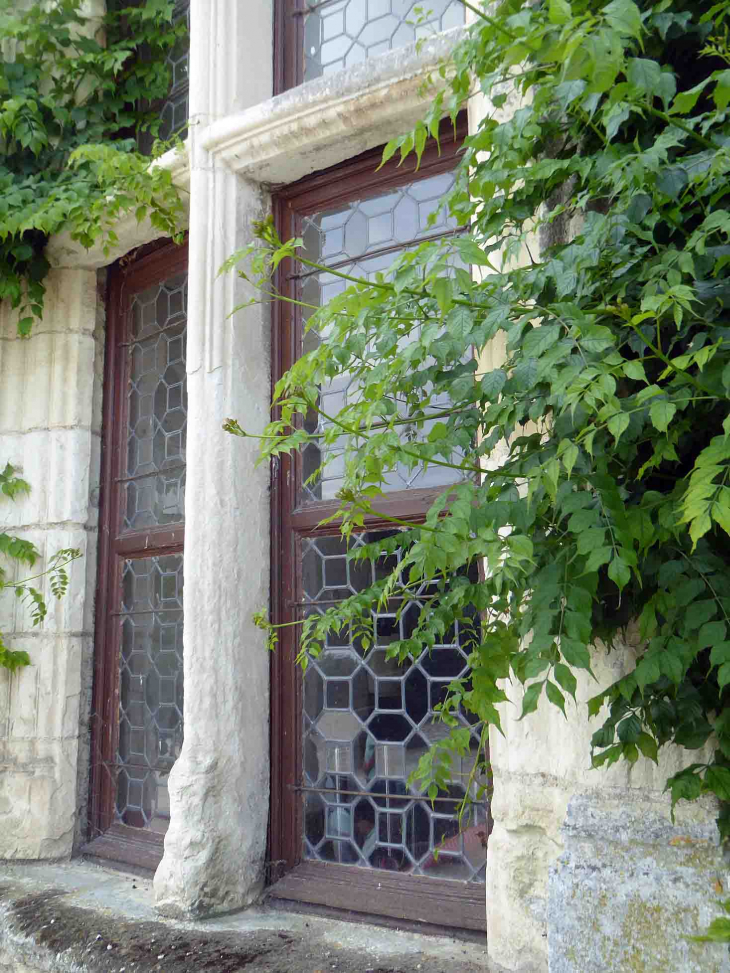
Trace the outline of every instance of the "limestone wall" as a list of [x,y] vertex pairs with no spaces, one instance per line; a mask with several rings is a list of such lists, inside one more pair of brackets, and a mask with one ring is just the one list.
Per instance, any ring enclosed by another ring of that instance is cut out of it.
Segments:
[[47,589],[48,616],[41,625],[33,628],[29,612],[9,589],[0,596],[0,628],[14,648],[28,650],[33,664],[13,675],[0,668],[0,858],[30,859],[69,856],[77,838],[77,805],[84,802],[87,721],[91,679],[94,586],[95,582],[103,330],[97,319],[97,276],[92,270],[53,271],[48,279],[45,315],[28,340],[17,338],[15,315],[0,307],[0,463],[18,466],[33,490],[28,498],[0,501],[0,524],[35,544],[44,557],[62,548],[77,547],[84,557],[72,565],[69,595],[58,603]]
[[620,676],[633,660],[634,649],[628,644],[610,654],[596,649],[593,666],[598,682],[585,675],[579,682],[577,708],[569,704],[567,722],[558,709],[542,701],[538,711],[519,723],[520,690],[510,688],[511,703],[503,706],[504,737],[494,731],[490,743],[495,782],[493,812],[495,823],[489,844],[487,902],[489,957],[510,970],[562,973],[693,973],[730,970],[726,946],[691,944],[685,937],[700,932],[719,911],[717,903],[730,885],[730,872],[717,845],[716,809],[711,801],[678,807],[675,825],[670,822],[670,801],[663,791],[666,777],[703,756],[695,751],[667,748],[658,767],[643,758],[632,769],[622,761],[607,771],[590,769],[590,736],[600,723],[588,720],[585,700]]

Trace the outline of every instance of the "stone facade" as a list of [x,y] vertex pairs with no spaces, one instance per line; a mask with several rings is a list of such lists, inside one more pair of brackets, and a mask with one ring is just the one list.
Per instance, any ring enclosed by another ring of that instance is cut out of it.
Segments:
[[0,308],[0,400],[3,461],[17,466],[31,486],[30,496],[4,504],[3,521],[19,536],[33,542],[44,556],[63,548],[77,547],[85,556],[73,565],[73,584],[67,598],[58,602],[46,591],[49,610],[43,625],[33,628],[29,612],[10,589],[2,594],[3,630],[13,633],[13,647],[29,651],[33,665],[12,675],[0,673],[0,857],[14,859],[68,857],[76,843],[85,796],[93,628],[93,597],[96,563],[103,332],[95,271],[83,269],[54,271],[48,280],[47,314],[29,342],[17,338],[15,316]]
[[[248,307],[231,321],[229,311],[248,297],[245,282],[215,276],[225,257],[251,240],[251,223],[268,211],[271,185],[288,183],[381,143],[418,120],[430,100],[425,81],[460,33],[454,30],[415,47],[396,50],[272,98],[272,0],[191,0],[190,133],[186,147],[161,160],[190,195],[188,483],[185,556],[191,566],[185,590],[185,742],[170,779],[171,823],[154,886],[158,909],[165,916],[190,917],[238,910],[259,898],[263,885],[268,805],[268,655],[250,616],[266,601],[269,581],[267,470],[252,468],[256,446],[221,434],[221,423],[232,415],[253,431],[267,420],[270,373],[267,314],[260,306]],[[495,779],[494,828],[489,844],[486,911],[490,957],[504,969],[562,972],[730,970],[724,947],[692,944],[682,937],[706,926],[730,877],[717,845],[712,806],[694,805],[672,824],[662,782],[693,754],[670,753],[657,769],[648,763],[602,772],[589,770],[590,728],[583,709],[571,710],[568,724],[554,707],[517,723],[519,693],[512,689],[512,703],[504,707],[504,736],[493,734],[491,748]],[[120,226],[117,252],[84,251],[62,234],[48,245],[53,264],[45,320],[26,343],[16,338],[13,316],[0,309],[0,415],[5,459],[19,465],[34,488],[31,496],[5,508],[5,521],[47,551],[77,545],[86,556],[74,566],[72,590],[36,631],[16,604],[3,601],[3,626],[32,655],[34,666],[12,677],[0,672],[0,859],[68,858],[77,847],[84,821],[100,441],[103,298],[97,288],[97,271],[134,246],[154,240],[154,228],[129,220]],[[634,649],[629,644],[611,655],[596,651],[596,673],[600,683],[615,679]],[[584,700],[596,690],[585,679],[578,694]],[[471,125],[485,108],[474,101]]]

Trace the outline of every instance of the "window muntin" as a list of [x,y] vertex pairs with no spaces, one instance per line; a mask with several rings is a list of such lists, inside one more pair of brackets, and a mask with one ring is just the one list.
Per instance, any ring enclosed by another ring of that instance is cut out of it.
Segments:
[[136,258],[120,262],[110,273],[103,435],[102,505],[92,739],[89,850],[98,856],[154,867],[162,854],[162,839],[169,821],[168,775],[183,742],[183,670],[182,661],[183,605],[184,482],[186,447],[186,392],[185,347],[187,303],[187,248],[170,245],[149,248]]
[[[412,43],[437,31],[443,31],[464,23],[464,6],[457,0],[324,0],[312,2],[299,0],[289,14],[301,21],[300,41],[303,51],[303,81],[308,81],[329,73],[350,67],[366,59]],[[426,14],[425,20],[418,22],[417,7],[421,7]]]
[[[304,858],[382,869],[426,877],[485,882],[487,827],[486,806],[476,799],[477,783],[468,788],[472,801],[459,825],[456,808],[465,795],[479,749],[479,731],[472,732],[470,755],[458,761],[450,788],[431,804],[417,785],[408,785],[408,777],[430,745],[449,731],[436,717],[435,707],[445,696],[449,683],[466,669],[469,638],[475,634],[473,625],[447,633],[445,640],[411,664],[386,659],[387,645],[412,633],[431,593],[426,586],[405,604],[397,598],[372,617],[372,647],[364,654],[346,632],[331,636],[319,657],[308,666],[303,683],[303,722]],[[302,612],[319,612],[356,593],[397,567],[399,554],[384,556],[373,562],[349,559],[347,542],[339,535],[312,535],[302,540]],[[354,538],[349,550],[391,535],[392,531],[372,531]],[[461,715],[462,726],[469,728],[469,721]]]

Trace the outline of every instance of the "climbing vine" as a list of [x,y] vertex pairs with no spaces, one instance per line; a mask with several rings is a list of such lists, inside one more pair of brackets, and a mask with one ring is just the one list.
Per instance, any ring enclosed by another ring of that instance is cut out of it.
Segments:
[[[169,92],[170,74],[164,58],[185,33],[184,23],[173,23],[173,0],[130,0],[126,3],[109,3],[109,13],[94,18],[86,0],[56,0],[52,3],[0,0],[0,299],[17,311],[19,336],[28,337],[34,321],[42,318],[48,262],[44,251],[51,235],[65,230],[86,248],[101,242],[107,249],[116,242],[114,222],[130,211],[140,220],[148,218],[162,235],[179,235],[183,207],[167,170],[136,150],[140,133],[156,134],[160,123],[155,103]],[[67,566],[81,554],[75,549],[59,550],[39,569],[40,553],[33,543],[12,533],[0,532],[0,552],[6,564],[0,568],[0,590],[13,589],[15,596],[29,606],[33,626],[41,624],[49,610],[40,583],[47,583],[52,597],[61,599],[68,587]],[[0,493],[12,501],[31,490],[9,462],[0,476]],[[31,663],[27,652],[10,648],[0,631],[0,667],[13,671]],[[157,145],[152,155],[158,154],[167,146]]]
[[138,220],[149,218],[162,236],[178,234],[183,209],[169,172],[135,150],[141,132],[156,134],[160,121],[153,105],[169,91],[170,74],[164,58],[185,31],[184,23],[172,24],[173,1],[163,0],[109,4],[110,11],[100,18],[90,17],[84,0],[61,0],[51,3],[0,0],[0,299],[19,311],[18,330],[25,337],[44,310],[44,279],[50,267],[44,253],[49,237],[63,229],[86,248],[101,242],[108,247],[116,242],[114,223],[126,212],[134,212]]
[[[67,568],[70,563],[81,556],[77,549],[61,549],[49,558],[45,568],[25,577],[15,578],[10,575],[7,568],[0,566],[0,592],[6,589],[13,591],[15,595],[30,611],[32,626],[38,626],[47,616],[47,602],[39,588],[43,579],[47,579],[52,596],[61,599],[67,591],[69,579]],[[41,555],[33,543],[25,539],[2,531],[0,535],[0,552],[19,572],[34,569]],[[30,485],[17,474],[16,470],[9,462],[0,473],[0,497],[14,501],[19,497],[30,492]],[[26,651],[13,649],[7,645],[2,632],[0,632],[0,667],[13,672],[30,664],[30,657]]]
[[[667,780],[673,804],[709,793],[730,801],[730,185],[730,3],[687,0],[545,0],[507,0],[491,5],[470,2],[475,22],[442,74],[445,86],[423,123],[385,148],[384,158],[421,152],[445,112],[452,117],[476,91],[488,108],[465,144],[455,187],[446,204],[468,233],[415,247],[396,259],[388,273],[366,280],[329,268],[348,288],[307,320],[323,340],[281,379],[274,390],[277,415],[262,440],[263,459],[318,443],[324,463],[345,460],[339,500],[344,535],[360,529],[369,513],[389,521],[381,506],[384,477],[397,467],[450,467],[458,481],[436,500],[423,523],[409,523],[389,544],[403,551],[400,565],[377,585],[301,622],[300,661],[318,655],[328,632],[354,624],[367,633],[376,607],[427,582],[435,595],[409,638],[388,646],[390,656],[415,658],[477,612],[481,625],[471,627],[468,675],[454,681],[440,712],[455,731],[423,758],[416,774],[432,791],[449,779],[449,758],[466,745],[455,715],[461,706],[483,727],[499,726],[505,678],[523,684],[522,717],[530,717],[543,697],[562,711],[577,692],[576,672],[590,672],[599,645],[611,647],[628,624],[636,625],[642,644],[633,669],[590,699],[587,711],[599,722],[591,744],[594,767],[657,756],[668,743],[696,752],[711,742],[711,752]],[[263,288],[263,300],[276,300],[276,268],[288,256],[317,271],[300,240],[280,241],[270,220],[259,227],[259,242],[228,262]],[[356,391],[339,412],[325,415],[320,389],[343,374]],[[493,368],[482,353],[498,342],[506,348],[503,364]],[[730,834],[730,816],[723,809],[718,822],[724,839]],[[324,433],[309,419],[315,410],[323,418]],[[385,545],[378,542],[363,553],[376,557]],[[449,265],[470,263],[478,275]],[[247,434],[232,420],[229,431]]]

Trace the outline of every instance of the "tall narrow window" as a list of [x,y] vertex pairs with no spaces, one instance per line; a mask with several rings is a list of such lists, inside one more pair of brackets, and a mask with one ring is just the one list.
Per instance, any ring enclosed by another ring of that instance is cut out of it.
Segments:
[[284,70],[278,82],[282,90],[333,72],[350,67],[370,57],[410,44],[419,39],[464,23],[464,6],[459,0],[319,0],[281,0],[281,26],[284,37]]
[[92,750],[89,853],[155,868],[162,854],[162,840],[169,821],[167,778],[182,744],[183,672],[182,668],[184,503],[186,436],[186,372],[187,248],[168,245],[136,259],[121,262],[110,272],[103,437],[102,525],[96,622],[97,633]]
[[[372,643],[365,652],[345,631],[331,637],[303,678],[294,668],[295,634],[274,655],[272,765],[275,776],[272,806],[272,858],[286,874],[272,888],[273,895],[396,917],[478,929],[484,928],[484,888],[488,826],[487,811],[474,786],[465,786],[478,755],[479,734],[474,730],[470,754],[455,768],[451,785],[432,802],[408,779],[423,752],[446,731],[435,711],[449,684],[466,669],[466,633],[454,628],[431,650],[406,665],[386,658],[388,644],[411,634],[431,595],[427,585],[405,604],[391,604],[373,615]],[[275,333],[280,370],[320,341],[297,304],[320,305],[344,285],[329,269],[364,277],[386,268],[396,253],[425,239],[457,230],[442,213],[434,226],[427,223],[451,185],[457,140],[445,139],[440,156],[435,147],[425,153],[419,172],[394,165],[375,173],[379,158],[377,151],[289,188],[277,201],[282,238],[302,236],[309,257],[329,270],[312,272],[294,261],[282,269],[281,286],[295,301],[282,305]],[[278,478],[274,530],[274,612],[277,620],[293,622],[358,592],[397,567],[399,553],[384,553],[370,562],[348,558],[349,549],[394,536],[392,526],[376,518],[347,544],[334,525],[319,526],[337,508],[338,458],[332,455],[321,480],[313,477],[322,455],[312,443],[299,455],[283,460]],[[458,471],[434,468],[394,471],[385,486],[382,512],[417,521]],[[352,394],[345,376],[320,390],[324,413],[335,414]],[[460,800],[467,800],[467,810],[460,822],[457,811]],[[306,421],[312,431],[317,430],[317,414]]]

